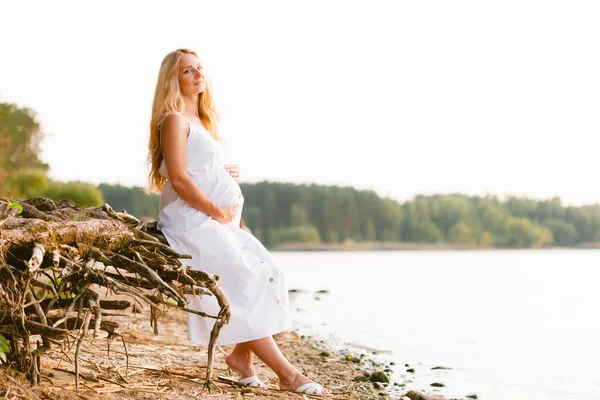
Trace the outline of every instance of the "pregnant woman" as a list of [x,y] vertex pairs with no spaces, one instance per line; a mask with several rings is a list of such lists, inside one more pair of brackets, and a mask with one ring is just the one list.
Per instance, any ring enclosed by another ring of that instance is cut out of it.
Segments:
[[[218,340],[218,345],[237,344],[226,360],[230,368],[240,375],[239,384],[266,387],[256,376],[253,361],[254,354],[273,370],[279,378],[280,389],[315,395],[329,395],[330,391],[309,379],[292,366],[279,349],[272,336],[291,327],[288,293],[284,275],[275,260],[257,239],[240,228],[240,221],[244,198],[236,180],[240,174],[237,167],[224,165],[224,147],[217,128],[218,118],[211,95],[211,91],[196,53],[187,49],[179,49],[170,53],[164,58],[160,68],[153,103],[148,156],[150,188],[161,193],[160,202],[159,225],[170,246],[180,253],[192,255],[191,267],[220,277],[219,284],[230,302],[231,316],[229,324],[225,325]],[[198,344],[207,345],[214,320],[188,313],[188,337]],[[188,307],[213,315],[218,314],[219,306],[212,295],[193,299]]]

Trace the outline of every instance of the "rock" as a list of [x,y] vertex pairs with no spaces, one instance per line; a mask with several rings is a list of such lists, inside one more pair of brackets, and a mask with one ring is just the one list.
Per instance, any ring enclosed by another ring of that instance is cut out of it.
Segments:
[[377,382],[373,382],[373,385],[375,389],[383,389],[383,385],[381,383]]
[[434,382],[430,384],[430,386],[435,387],[444,387],[446,386],[442,383],[438,382]]
[[368,378],[370,377],[371,373],[367,371],[363,371],[363,376],[367,377]]
[[314,300],[320,301],[321,300],[320,297],[314,297]]
[[347,354],[344,359],[346,361],[357,363],[361,363],[361,360],[353,355],[354,354]]
[[392,361],[391,363],[390,361],[390,365],[395,365],[395,362]]
[[332,354],[326,351],[324,351],[320,353],[320,356],[325,357],[330,357],[331,355]]
[[391,370],[393,369],[387,368],[385,368],[384,371],[385,372],[389,373],[394,371]]
[[302,292],[301,290],[297,289],[291,289],[287,291],[289,292],[287,293],[297,293]]
[[415,370],[412,368],[410,368],[406,370],[406,372],[413,373],[415,373]]
[[358,376],[352,379],[354,380],[352,381],[357,382],[367,382],[369,381],[368,377],[362,376]]
[[452,368],[441,366],[436,366],[430,369],[435,370],[448,370],[452,369]]
[[373,382],[382,382],[389,383],[389,379],[387,375],[384,372],[380,371],[376,371],[378,372],[373,372],[369,378],[370,381]]
[[472,394],[467,395],[466,398],[474,399],[478,399],[478,395],[476,393],[472,393]]
[[322,294],[326,294],[330,292],[327,290],[320,290],[315,293]]
[[405,364],[405,367],[410,367],[410,365],[409,364]]

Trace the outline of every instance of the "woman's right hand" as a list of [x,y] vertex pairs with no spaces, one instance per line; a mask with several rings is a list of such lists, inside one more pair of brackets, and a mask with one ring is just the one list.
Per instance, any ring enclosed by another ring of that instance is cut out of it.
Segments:
[[221,224],[227,224],[231,222],[235,216],[237,210],[239,206],[238,204],[232,204],[219,208],[218,213],[212,217]]

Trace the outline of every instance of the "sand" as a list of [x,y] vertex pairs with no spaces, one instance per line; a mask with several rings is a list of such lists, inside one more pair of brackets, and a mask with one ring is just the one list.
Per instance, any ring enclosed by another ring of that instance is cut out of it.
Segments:
[[[126,358],[123,345],[119,339],[113,340],[108,358],[106,333],[92,340],[91,331],[81,348],[79,390],[76,392],[73,359],[74,350],[64,352],[56,345],[42,358],[42,380],[39,387],[31,388],[23,375],[0,367],[0,399],[10,390],[6,398],[75,399],[216,399],[301,399],[313,397],[278,390],[277,376],[259,360],[255,361],[257,375],[269,386],[269,390],[241,388],[224,383],[216,382],[216,387],[209,393],[203,389],[207,360],[207,349],[187,340],[186,313],[171,309],[162,315],[159,321],[159,335],[155,336],[150,325],[147,310],[135,315],[124,312],[119,316],[105,317],[119,323],[121,332],[127,343],[130,367],[126,370]],[[354,356],[343,350],[331,350],[327,344],[292,332],[284,332],[275,336],[276,341],[284,354],[297,368],[310,378],[326,386],[333,392],[332,399],[400,399],[403,393],[404,382],[391,382],[383,387],[364,379],[375,371],[383,371],[390,364],[382,364],[364,357]],[[213,375],[236,376],[226,367],[225,357],[231,350],[231,346],[218,347]]]

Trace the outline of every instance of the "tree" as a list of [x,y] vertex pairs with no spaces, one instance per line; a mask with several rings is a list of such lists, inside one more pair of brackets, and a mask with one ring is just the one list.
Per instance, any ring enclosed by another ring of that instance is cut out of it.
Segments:
[[301,205],[297,203],[293,203],[291,209],[290,226],[302,226],[307,225],[308,221],[308,214],[305,208]]
[[271,237],[271,245],[276,246],[280,244],[292,242],[311,243],[321,243],[319,232],[314,226],[294,226],[292,227],[272,229],[270,237]]
[[129,187],[118,185],[101,184],[97,187],[100,190],[105,201],[113,206],[117,210],[125,210],[130,214],[140,218],[144,217],[157,219],[158,215],[160,198],[155,194],[146,194],[142,187]]
[[49,186],[44,196],[56,201],[67,199],[72,201],[80,207],[85,208],[83,207],[101,206],[104,202],[101,191],[97,189],[94,185],[81,182],[68,182],[66,183],[54,181],[50,181]]
[[459,222],[452,227],[449,231],[447,237],[447,241],[453,243],[477,244],[478,240],[476,233],[465,223]]
[[572,246],[576,244],[578,236],[578,232],[573,223],[561,220],[554,218],[550,218],[545,220],[543,225],[548,228],[552,232],[554,239],[554,244],[558,246]]
[[450,229],[458,224],[462,224],[466,227],[473,227],[477,219],[477,212],[472,202],[468,197],[462,195],[438,196],[433,197],[430,201],[431,219],[447,237]]
[[536,225],[527,219],[525,218],[515,218],[513,217],[507,221],[504,234],[497,243],[504,247],[515,248],[532,248],[543,247],[541,246],[552,244],[553,240],[552,232],[547,228]]
[[[27,187],[26,183],[21,183],[20,179],[28,180],[32,184],[31,178],[38,178],[40,173],[45,175],[49,167],[38,158],[40,153],[40,144],[43,137],[37,117],[31,109],[8,103],[0,103],[0,160],[0,195],[14,197],[24,197],[23,189],[27,188],[27,195],[31,195],[34,187]],[[34,179],[34,184],[41,184],[39,180]],[[42,181],[41,188],[45,187]]]

